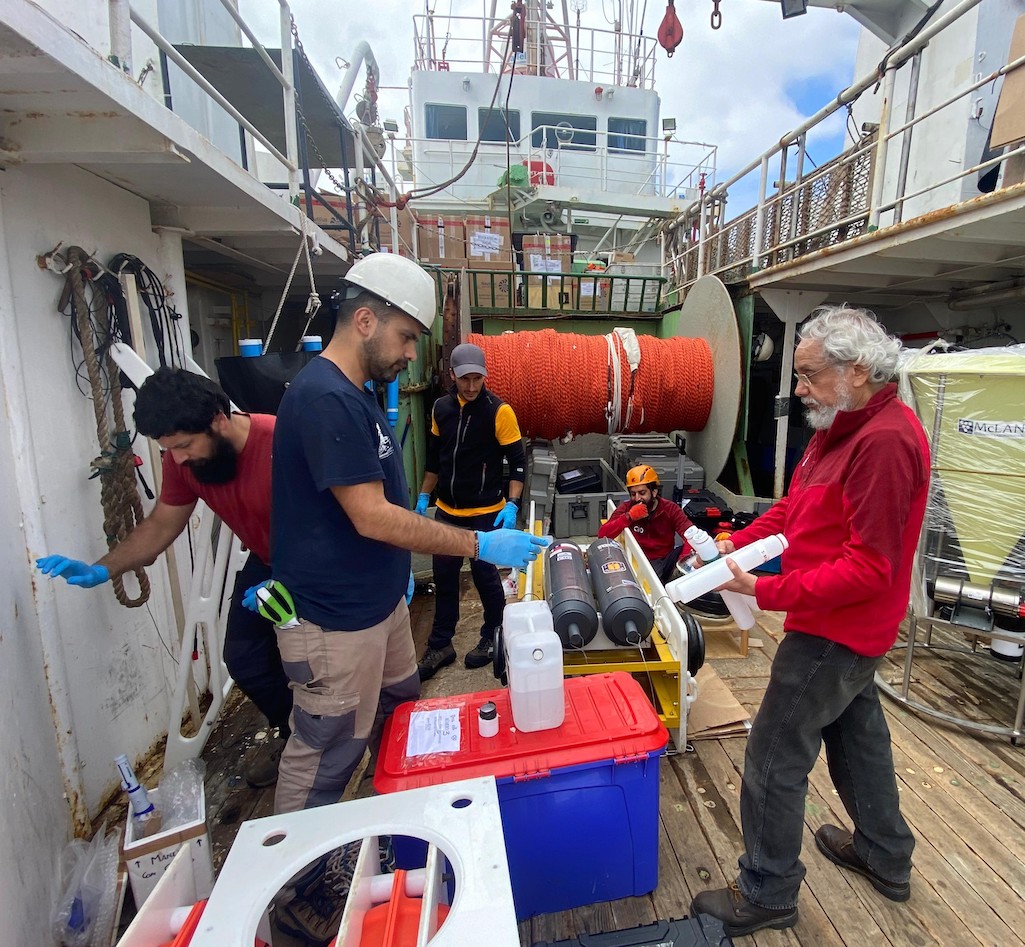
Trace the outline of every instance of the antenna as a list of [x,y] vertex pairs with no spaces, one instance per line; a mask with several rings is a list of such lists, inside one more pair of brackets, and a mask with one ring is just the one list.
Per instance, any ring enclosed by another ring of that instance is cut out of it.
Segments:
[[575,79],[581,78],[579,74],[580,68],[579,57],[580,39],[579,34],[581,13],[586,11],[587,7],[587,0],[570,0],[570,8],[575,12],[576,18],[576,29],[575,50],[576,54],[575,61]]

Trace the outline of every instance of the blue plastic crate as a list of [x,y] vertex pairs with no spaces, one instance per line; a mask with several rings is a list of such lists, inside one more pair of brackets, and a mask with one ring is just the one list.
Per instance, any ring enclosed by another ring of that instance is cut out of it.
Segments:
[[[592,903],[648,893],[658,885],[659,762],[669,737],[638,683],[622,672],[566,680],[566,720],[560,728],[527,734],[512,730],[507,690],[422,701],[400,707],[386,730],[374,783],[379,790],[388,791],[442,783],[488,772],[496,776],[509,869],[517,918],[562,911]],[[410,713],[455,705],[459,708],[464,744],[458,752],[407,759],[405,753]],[[476,708],[489,699],[499,705],[500,735],[485,741],[476,731]],[[399,867],[415,867],[424,863],[425,847],[419,840],[399,839],[394,844]]]

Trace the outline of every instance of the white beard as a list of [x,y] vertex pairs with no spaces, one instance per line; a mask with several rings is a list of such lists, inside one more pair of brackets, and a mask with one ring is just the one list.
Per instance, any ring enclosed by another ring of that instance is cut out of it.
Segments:
[[829,406],[823,405],[813,398],[803,398],[802,403],[805,408],[804,416],[806,424],[814,430],[826,430],[831,426],[839,412],[852,410],[854,406],[854,399],[850,387],[845,381],[841,381],[836,390],[836,399],[834,404]]

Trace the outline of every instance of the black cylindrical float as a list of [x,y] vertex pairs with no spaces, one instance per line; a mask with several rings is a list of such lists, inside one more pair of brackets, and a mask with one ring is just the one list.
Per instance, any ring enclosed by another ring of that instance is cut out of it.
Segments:
[[598,627],[598,618],[592,594],[583,553],[579,546],[569,542],[556,542],[546,550],[544,582],[547,600],[552,613],[554,628],[561,640],[564,648],[582,648],[595,637]]
[[637,646],[649,636],[654,623],[653,612],[627,561],[624,550],[615,540],[605,538],[591,543],[588,548],[588,562],[592,586],[605,633],[610,640],[621,646]]

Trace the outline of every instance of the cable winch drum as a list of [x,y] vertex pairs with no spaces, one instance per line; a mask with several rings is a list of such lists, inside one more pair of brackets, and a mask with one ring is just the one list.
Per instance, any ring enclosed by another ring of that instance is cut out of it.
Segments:
[[654,623],[653,611],[629,565],[624,550],[614,539],[597,539],[588,546],[588,562],[592,586],[606,636],[621,647],[637,646],[649,636]]
[[598,619],[583,553],[578,545],[568,542],[556,542],[546,550],[544,569],[544,584],[547,600],[553,616],[554,628],[565,648],[579,649],[591,642],[597,633]]

